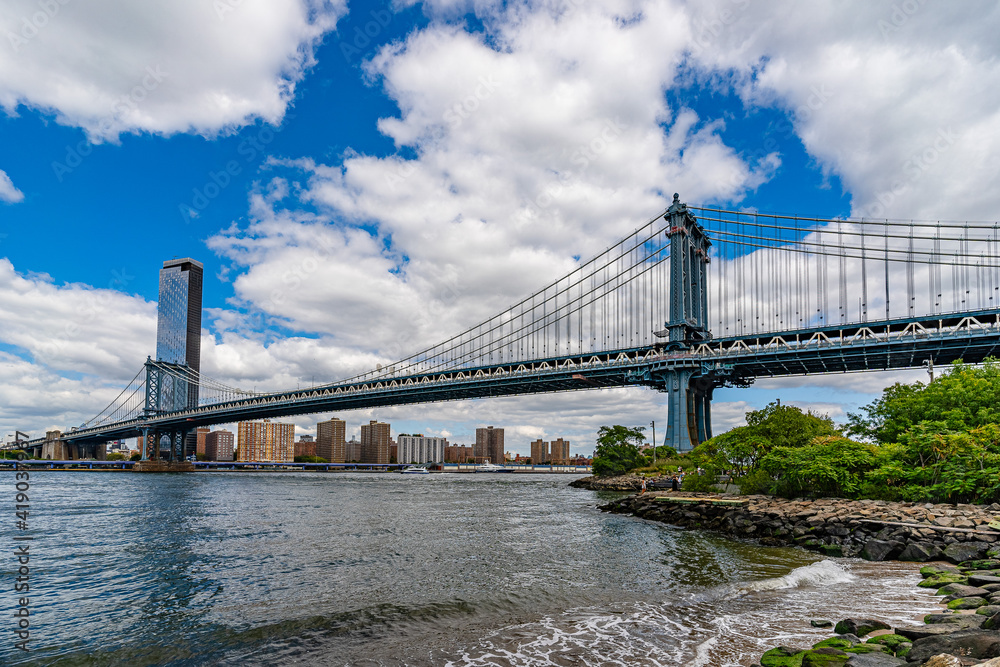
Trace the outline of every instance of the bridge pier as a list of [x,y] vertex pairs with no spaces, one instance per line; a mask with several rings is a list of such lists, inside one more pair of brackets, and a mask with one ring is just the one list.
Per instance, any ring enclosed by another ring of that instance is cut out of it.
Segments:
[[667,426],[663,444],[673,448],[679,452],[687,452],[712,437],[711,418],[711,402],[714,389],[724,382],[712,373],[705,373],[700,364],[694,367],[669,369],[658,373],[659,381],[655,385],[657,389],[667,394]]

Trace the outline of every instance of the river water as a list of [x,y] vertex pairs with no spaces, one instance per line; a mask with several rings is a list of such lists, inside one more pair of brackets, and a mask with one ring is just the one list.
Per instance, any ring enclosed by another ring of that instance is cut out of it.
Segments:
[[[764,547],[596,510],[596,506],[616,496],[567,487],[568,475],[308,473],[201,473],[174,475],[55,471],[31,474],[31,652],[15,650],[15,622],[0,622],[0,664],[95,665],[681,665],[707,666],[748,665],[775,644],[806,645],[830,634],[810,627],[809,619],[861,616],[913,623],[921,612],[940,609],[932,597],[916,588],[917,566],[823,558],[801,549]],[[13,519],[3,525],[4,610],[14,610]],[[0,488],[7,488],[13,516],[14,473],[1,474]]]

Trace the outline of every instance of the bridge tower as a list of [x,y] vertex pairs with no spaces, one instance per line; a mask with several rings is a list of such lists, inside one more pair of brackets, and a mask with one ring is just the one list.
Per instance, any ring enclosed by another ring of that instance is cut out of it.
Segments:
[[665,323],[666,329],[655,335],[666,339],[664,347],[668,351],[678,353],[650,372],[650,379],[656,388],[667,393],[668,415],[664,444],[682,452],[690,450],[712,436],[710,405],[714,388],[725,383],[725,370],[691,359],[685,359],[683,353],[694,345],[711,337],[708,326],[707,268],[711,243],[704,230],[675,192],[672,204],[664,216],[669,224],[666,233],[670,241],[670,300],[669,321]]

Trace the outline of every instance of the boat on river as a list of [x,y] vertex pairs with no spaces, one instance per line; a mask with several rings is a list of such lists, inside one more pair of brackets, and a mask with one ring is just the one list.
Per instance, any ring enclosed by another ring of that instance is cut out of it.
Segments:
[[501,465],[493,464],[487,459],[480,465],[476,466],[475,471],[477,473],[508,473],[513,471]]
[[418,466],[411,465],[401,470],[401,474],[429,474],[429,470],[427,468]]

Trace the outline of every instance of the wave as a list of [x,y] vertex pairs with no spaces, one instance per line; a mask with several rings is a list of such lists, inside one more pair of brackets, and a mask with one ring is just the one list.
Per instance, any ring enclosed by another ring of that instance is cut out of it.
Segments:
[[823,560],[793,570],[784,576],[741,584],[737,588],[737,593],[744,594],[755,592],[780,590],[813,586],[826,586],[853,581],[856,577],[832,560]]

